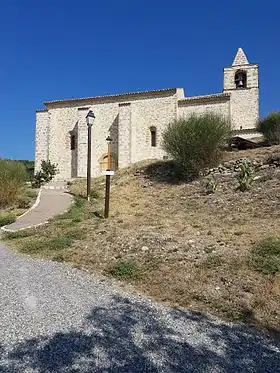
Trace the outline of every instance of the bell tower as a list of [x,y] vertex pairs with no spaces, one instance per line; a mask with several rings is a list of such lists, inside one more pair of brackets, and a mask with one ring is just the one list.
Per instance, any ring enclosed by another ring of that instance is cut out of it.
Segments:
[[232,64],[232,66],[224,69],[224,93],[230,93],[230,116],[233,130],[247,130],[256,128],[256,125],[259,118],[259,81],[258,64],[250,64],[242,48],[239,48]]

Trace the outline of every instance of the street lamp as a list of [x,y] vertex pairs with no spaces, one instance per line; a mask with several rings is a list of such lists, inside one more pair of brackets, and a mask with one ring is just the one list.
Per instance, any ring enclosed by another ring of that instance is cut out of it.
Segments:
[[108,164],[107,166],[109,171],[111,168],[111,154],[110,147],[112,140],[109,135],[106,139],[106,141],[108,145]]
[[[108,172],[106,175],[105,197],[105,204],[104,217],[107,218],[108,218],[109,214],[109,207],[110,189],[110,173]],[[112,140],[109,135],[106,139],[106,141],[108,145],[108,149],[107,160],[108,160],[107,171],[109,171],[110,171],[111,167],[111,148],[110,150]]]
[[86,117],[86,121],[88,129],[88,142],[87,161],[87,197],[88,201],[90,201],[91,183],[91,131],[92,127],[95,117],[94,112],[90,110],[87,115]]

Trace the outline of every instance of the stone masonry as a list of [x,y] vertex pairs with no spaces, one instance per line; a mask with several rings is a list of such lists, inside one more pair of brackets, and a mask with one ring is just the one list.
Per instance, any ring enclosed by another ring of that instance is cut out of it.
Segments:
[[115,167],[125,167],[132,163],[147,159],[163,159],[165,153],[161,147],[162,135],[168,123],[182,117],[187,117],[194,113],[198,115],[207,112],[213,112],[228,117],[231,121],[233,129],[245,134],[254,130],[259,116],[258,65],[249,63],[243,50],[239,48],[232,66],[224,69],[224,89],[222,93],[192,97],[185,97],[183,88],[175,88],[115,95],[52,101],[45,102],[45,109],[36,111],[36,133],[35,172],[40,169],[41,160],[48,160],[58,165],[59,173],[56,178],[67,180],[76,177],[85,177],[87,166],[87,133],[86,116],[89,110],[93,111],[96,117],[92,129],[92,176],[99,175],[107,155],[107,147],[106,138],[109,134],[112,139],[111,149]]

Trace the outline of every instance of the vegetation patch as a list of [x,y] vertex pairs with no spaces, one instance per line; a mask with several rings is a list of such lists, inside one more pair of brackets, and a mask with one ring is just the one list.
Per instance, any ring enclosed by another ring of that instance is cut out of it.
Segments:
[[7,160],[0,160],[0,208],[4,208],[12,205],[17,202],[21,195],[24,187],[25,187],[28,176],[25,166],[19,162]]
[[269,144],[280,144],[280,111],[270,113],[266,118],[260,120],[258,124],[258,131],[262,133]]
[[123,261],[123,260],[117,262],[110,266],[109,267],[105,273],[106,273],[112,276],[120,279],[124,279],[137,278],[139,275],[139,271],[135,263],[134,263],[130,261]]
[[13,223],[16,219],[16,216],[12,213],[0,213],[0,227],[3,226]]
[[253,267],[256,270],[266,275],[271,275],[273,276],[280,273],[280,237],[267,237],[258,243],[252,248],[249,259],[249,265]]
[[187,119],[180,119],[170,123],[163,135],[163,148],[175,161],[181,169],[182,177],[188,179],[196,178],[205,168],[215,166],[219,161],[221,157],[221,149],[225,144],[230,136],[230,123],[221,116],[210,113],[202,115],[193,115]]

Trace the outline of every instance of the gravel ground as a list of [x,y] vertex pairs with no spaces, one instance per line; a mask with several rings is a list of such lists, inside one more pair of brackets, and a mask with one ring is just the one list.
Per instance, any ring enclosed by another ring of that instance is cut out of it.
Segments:
[[146,298],[129,295],[117,287],[99,278],[94,278],[65,264],[40,260],[12,252],[0,244],[0,283],[1,287],[0,308],[0,373],[47,372],[91,373],[96,372],[231,372],[280,372],[280,343],[267,339],[264,334],[240,325],[224,323],[207,315],[157,305]]

